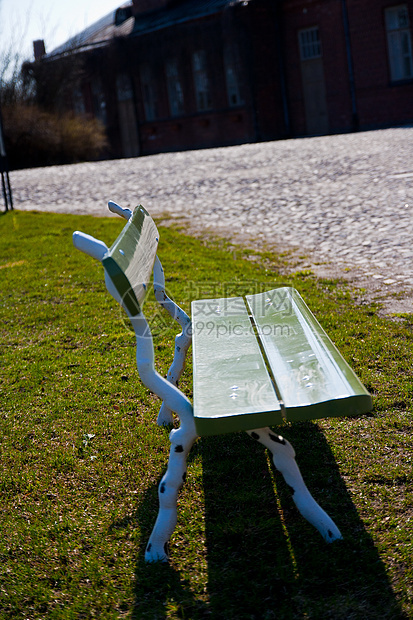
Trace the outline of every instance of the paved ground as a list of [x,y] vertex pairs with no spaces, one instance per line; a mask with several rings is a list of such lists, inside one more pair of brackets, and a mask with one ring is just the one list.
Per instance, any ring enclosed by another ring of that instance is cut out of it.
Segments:
[[319,275],[343,275],[360,288],[366,288],[359,298],[382,297],[387,312],[413,311],[413,126],[362,133],[246,145],[235,147],[156,155],[149,157],[11,172],[15,208],[107,215],[106,201],[111,198],[123,206],[133,206],[140,202],[156,217],[172,218],[185,223],[186,230],[200,234],[209,231],[247,243],[253,242],[279,249],[292,248],[302,267],[310,267]]

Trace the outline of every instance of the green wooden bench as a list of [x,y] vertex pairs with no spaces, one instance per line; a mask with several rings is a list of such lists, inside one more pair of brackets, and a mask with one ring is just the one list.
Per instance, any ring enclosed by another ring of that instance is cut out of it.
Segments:
[[[293,494],[293,498],[301,514],[314,525],[328,543],[342,537],[338,528],[309,493],[296,463],[294,450],[290,443],[268,427],[289,422],[336,416],[360,415],[372,409],[371,397],[309,310],[296,290],[288,287],[277,288],[264,293],[243,297],[199,300],[193,300],[191,310],[192,320],[166,295],[164,271],[157,255],[159,236],[155,223],[143,207],[139,206],[132,212],[109,201],[109,209],[128,220],[122,232],[110,248],[87,234],[75,232],[73,238],[76,247],[103,262],[107,289],[125,310],[135,331],[137,343],[137,366],[142,382],[163,400],[157,424],[173,424],[173,412],[178,416],[181,425],[170,433],[171,447],[168,467],[159,487],[159,514],[145,552],[146,561],[166,560],[168,556],[168,543],[177,521],[177,494],[185,479],[187,455],[198,436],[244,431],[271,451],[275,466],[283,475]],[[152,336],[142,309],[152,275],[156,299],[180,325],[182,330],[175,340],[175,350],[173,362],[165,379],[155,369]],[[191,342],[193,346],[193,405],[177,386],[184,367],[186,355]]]

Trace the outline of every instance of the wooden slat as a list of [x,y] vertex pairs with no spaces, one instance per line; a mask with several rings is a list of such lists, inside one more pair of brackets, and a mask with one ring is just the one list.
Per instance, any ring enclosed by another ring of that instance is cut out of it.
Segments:
[[285,287],[260,294],[247,296],[247,302],[257,327],[258,333],[270,365],[274,370],[275,379],[284,404],[287,421],[297,421],[337,416],[361,414],[371,410],[372,404],[370,395],[307,307],[297,291],[289,287]]
[[196,428],[199,435],[210,435],[250,429],[283,422],[280,407],[271,379],[268,373],[243,299],[239,298],[200,300],[192,302],[194,413]]
[[132,216],[102,261],[104,267],[122,298],[125,306],[133,316],[139,313],[147,292],[147,286],[150,280],[156,255],[159,236],[156,226],[149,214],[142,206],[137,206]]

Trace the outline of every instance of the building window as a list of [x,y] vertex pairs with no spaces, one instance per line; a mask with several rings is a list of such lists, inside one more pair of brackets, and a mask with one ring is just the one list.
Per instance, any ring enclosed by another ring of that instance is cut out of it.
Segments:
[[72,97],[73,109],[76,115],[85,115],[86,111],[83,95],[81,89],[77,86],[72,92]]
[[145,117],[146,121],[152,121],[158,117],[158,105],[156,85],[154,81],[151,69],[147,64],[140,67],[140,78],[144,109]]
[[212,106],[212,101],[208,76],[207,71],[206,54],[204,50],[194,52],[192,57],[194,81],[196,98],[197,109],[200,111],[209,110]]
[[228,102],[231,107],[237,106],[243,104],[244,100],[242,92],[242,86],[240,77],[241,75],[241,69],[237,51],[233,46],[226,46],[224,50],[224,61],[226,81]]
[[387,35],[390,71],[392,81],[398,81],[413,78],[412,48],[407,5],[400,5],[386,9],[385,15]]
[[300,52],[301,60],[308,60],[321,57],[321,44],[318,26],[310,29],[303,30],[299,32],[299,40]]
[[133,99],[133,93],[132,86],[130,78],[127,74],[117,74],[116,81],[116,88],[117,98],[120,102],[124,101],[128,101]]
[[171,116],[178,116],[184,113],[184,101],[182,85],[179,77],[178,66],[176,60],[169,60],[166,65],[166,71],[168,95],[170,111]]
[[92,81],[91,85],[92,101],[94,116],[98,119],[105,125],[107,124],[106,102],[103,91],[101,82],[99,78],[97,78]]

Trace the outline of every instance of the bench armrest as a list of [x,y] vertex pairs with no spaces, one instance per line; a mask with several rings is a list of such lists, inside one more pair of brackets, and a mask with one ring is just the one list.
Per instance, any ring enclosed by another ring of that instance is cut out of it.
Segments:
[[76,230],[73,234],[73,243],[76,248],[98,260],[102,261],[104,255],[108,252],[108,248],[104,242],[96,239],[92,236],[85,233]]
[[112,201],[108,201],[108,207],[111,212],[120,216],[127,220],[131,218],[133,213],[130,209],[121,207],[116,203]]

